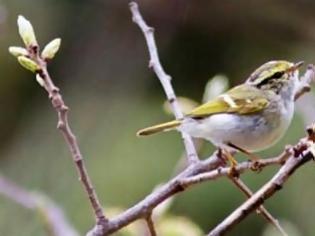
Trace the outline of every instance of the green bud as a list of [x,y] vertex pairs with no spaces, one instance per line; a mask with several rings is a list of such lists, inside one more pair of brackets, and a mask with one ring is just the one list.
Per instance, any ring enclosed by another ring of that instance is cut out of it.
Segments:
[[19,56],[18,59],[19,63],[25,68],[33,72],[35,72],[39,70],[40,70],[40,66],[37,63],[30,59],[24,56]]
[[35,35],[32,24],[23,16],[21,15],[19,15],[17,21],[19,33],[23,41],[26,46],[37,45],[37,41]]
[[59,38],[57,38],[53,40],[46,45],[42,52],[41,56],[45,59],[52,59],[58,51],[60,47],[61,43],[61,39]]
[[26,56],[28,55],[28,51],[24,48],[20,47],[12,46],[10,48],[9,46],[9,51],[13,56],[17,57],[22,56]]
[[45,82],[43,78],[37,73],[36,76],[36,80],[39,84],[40,86],[45,87]]

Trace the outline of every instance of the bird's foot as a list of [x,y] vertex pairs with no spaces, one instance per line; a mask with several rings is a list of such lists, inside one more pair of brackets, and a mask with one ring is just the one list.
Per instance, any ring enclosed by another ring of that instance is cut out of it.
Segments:
[[230,168],[228,174],[231,177],[239,177],[239,174],[236,168],[236,167],[238,164],[238,163],[231,153],[230,152],[226,150],[222,150],[222,153],[225,158],[229,163]]

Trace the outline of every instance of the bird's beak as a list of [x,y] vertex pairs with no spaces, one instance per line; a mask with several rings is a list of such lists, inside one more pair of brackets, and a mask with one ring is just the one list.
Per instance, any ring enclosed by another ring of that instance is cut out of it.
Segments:
[[299,69],[304,63],[304,61],[301,61],[294,64],[294,65],[287,70],[287,72],[293,72]]

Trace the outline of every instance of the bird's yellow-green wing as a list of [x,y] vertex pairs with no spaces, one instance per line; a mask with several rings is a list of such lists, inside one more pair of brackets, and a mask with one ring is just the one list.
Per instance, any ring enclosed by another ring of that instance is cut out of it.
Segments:
[[267,99],[263,94],[263,92],[250,85],[243,84],[232,89],[212,100],[196,108],[190,112],[185,116],[195,118],[201,118],[220,113],[235,113],[243,115],[254,113],[260,111],[266,107],[269,103]]

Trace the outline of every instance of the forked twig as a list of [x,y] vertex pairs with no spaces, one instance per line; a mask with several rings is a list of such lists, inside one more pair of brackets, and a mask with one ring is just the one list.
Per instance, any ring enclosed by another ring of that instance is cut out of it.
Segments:
[[[226,218],[209,233],[208,236],[216,236],[223,235],[245,218],[248,215],[260,206],[263,202],[269,198],[279,190],[280,190],[288,178],[301,166],[310,160],[314,159],[314,153],[311,151],[313,143],[309,144],[305,143],[305,140],[301,140],[300,143],[301,147],[300,151],[302,151],[299,156],[292,155],[274,176],[271,180],[266,183],[262,188],[255,193],[246,201]],[[307,149],[301,148],[305,145],[309,145]],[[304,149],[304,151],[301,150]]]
[[[150,56],[149,67],[154,70],[162,85],[164,89],[169,102],[175,115],[176,119],[180,119],[184,117],[183,116],[176,98],[176,96],[171,84],[171,77],[167,74],[165,72],[160,62],[155,41],[154,34],[154,29],[148,26],[141,15],[138,6],[135,2],[131,2],[130,7],[133,17],[133,21],[139,26],[143,33],[146,40]],[[186,134],[182,132],[182,137],[185,145],[187,156],[189,163],[192,163],[198,161],[197,151],[194,145],[191,137]],[[269,221],[273,223],[275,221]]]
[[[156,45],[154,37],[154,28],[148,26],[141,15],[138,6],[134,1],[129,4],[132,14],[132,18],[134,22],[139,26],[143,33],[147,44],[150,57],[149,67],[152,68],[160,81],[162,85],[175,117],[179,120],[183,118],[183,114],[178,103],[174,90],[171,84],[171,76],[166,73],[161,65]],[[181,131],[181,133],[186,151],[189,164],[192,164],[199,161],[198,157],[192,138],[187,134]]]
[[[154,191],[132,207],[109,221],[106,228],[100,235],[107,235],[117,231],[127,225],[138,219],[145,219],[148,213],[152,211],[156,206],[170,197],[186,189],[186,187],[208,180],[212,180],[220,177],[229,175],[230,168],[224,168],[220,167],[222,164],[222,159],[215,153],[204,161],[198,161],[188,167],[164,185]],[[145,30],[144,31],[145,36],[148,35],[150,40],[147,40],[148,47],[151,55],[151,50],[152,42],[154,43],[152,28],[148,27],[144,22],[137,7],[136,3],[131,3],[130,6],[132,13],[137,15],[133,19],[140,22]],[[267,166],[272,165],[283,164],[290,155],[289,149],[288,149],[277,157],[261,160],[259,164],[262,169]],[[253,163],[248,162],[244,162],[236,165],[236,170],[240,173],[253,168]],[[309,67],[306,74],[309,78],[314,76],[314,68]],[[153,56],[158,60],[155,44],[153,44],[155,49]],[[157,74],[161,72],[157,66],[157,68],[151,63]],[[162,69],[162,78],[169,78]],[[171,86],[169,79],[163,80],[160,82],[168,81],[167,86]],[[298,91],[302,94],[308,91],[301,87],[302,91]],[[88,235],[95,235],[92,230]],[[165,92],[169,91],[167,88]]]
[[[261,204],[257,210],[256,209],[257,214],[261,215],[269,222],[284,236],[289,236],[281,226],[278,220],[274,218],[268,210],[262,205]],[[229,179],[231,179],[235,186],[237,186],[249,199],[253,194],[253,193],[242,180],[236,177],[232,177]]]

